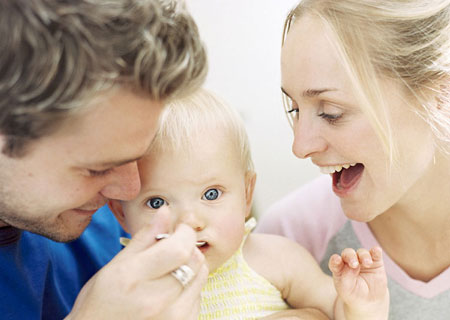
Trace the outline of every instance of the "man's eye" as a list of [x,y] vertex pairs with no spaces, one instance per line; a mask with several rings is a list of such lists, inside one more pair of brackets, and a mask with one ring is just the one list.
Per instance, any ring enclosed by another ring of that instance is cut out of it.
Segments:
[[104,176],[110,173],[113,169],[111,167],[110,169],[102,170],[88,170],[90,176],[95,177]]
[[204,194],[202,198],[204,200],[215,200],[223,193],[219,190],[214,188],[207,190]]
[[147,201],[146,204],[148,206],[154,209],[158,209],[164,205],[166,201],[158,197],[155,198],[152,198]]

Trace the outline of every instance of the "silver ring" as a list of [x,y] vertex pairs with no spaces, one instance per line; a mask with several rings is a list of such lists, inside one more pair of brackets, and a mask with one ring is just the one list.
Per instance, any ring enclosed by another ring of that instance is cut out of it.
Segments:
[[189,266],[185,265],[181,265],[180,267],[175,270],[171,273],[173,277],[179,281],[183,287],[186,287],[195,275],[194,272]]

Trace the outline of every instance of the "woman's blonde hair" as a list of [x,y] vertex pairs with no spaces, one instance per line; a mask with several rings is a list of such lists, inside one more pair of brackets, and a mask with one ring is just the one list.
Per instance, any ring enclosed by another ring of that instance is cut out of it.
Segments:
[[[192,149],[193,142],[201,135],[207,135],[212,132],[220,131],[220,134],[228,138],[237,153],[244,171],[245,172],[254,170],[250,149],[250,146],[244,123],[236,110],[232,108],[216,95],[211,92],[204,89],[200,89],[189,96],[171,101],[165,108],[160,119],[160,125],[150,148],[150,152],[157,151],[169,151],[179,153],[191,153],[196,151]],[[218,135],[211,135],[206,138],[214,139]],[[234,155],[223,154],[225,159]]]
[[417,106],[414,110],[427,121],[435,134],[437,142],[446,152],[450,151],[450,0],[425,1],[421,0],[392,0],[388,1],[374,0],[303,0],[291,11],[286,20],[283,36],[283,44],[291,24],[305,13],[311,14],[321,19],[326,27],[337,40],[335,44],[340,56],[349,75],[362,108],[367,114],[391,159],[396,159],[396,149],[393,130],[389,124],[388,109],[379,80],[386,77],[402,84]]

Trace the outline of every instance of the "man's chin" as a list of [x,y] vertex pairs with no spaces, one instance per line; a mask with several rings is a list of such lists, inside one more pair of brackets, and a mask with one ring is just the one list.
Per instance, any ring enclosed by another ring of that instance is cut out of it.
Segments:
[[44,228],[38,228],[35,230],[28,230],[31,232],[45,237],[57,242],[61,242],[64,243],[73,241],[79,238],[88,226],[92,219],[92,217],[88,217],[82,221],[75,223],[77,224],[65,223],[59,223],[53,227],[42,229]]

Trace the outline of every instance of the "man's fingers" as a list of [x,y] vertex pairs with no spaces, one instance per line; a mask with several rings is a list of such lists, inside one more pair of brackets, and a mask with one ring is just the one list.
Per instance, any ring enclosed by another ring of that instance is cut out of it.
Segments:
[[[169,236],[169,238],[157,241],[153,238],[154,245],[147,248],[142,248],[138,251],[141,242],[133,247],[131,246],[135,238],[131,240],[129,245],[122,250],[111,262],[117,262],[121,265],[127,268],[121,267],[118,270],[129,274],[130,276],[142,279],[156,279],[164,276],[179,268],[182,265],[188,265],[196,275],[204,261],[204,257],[196,247],[196,236],[194,231],[186,225],[179,225],[174,233]],[[138,242],[143,240],[140,238]]]
[[167,270],[175,270],[182,264],[190,265],[194,272],[197,272],[200,266],[204,262],[204,257],[196,247],[196,236],[194,230],[188,226],[181,223],[169,238],[161,240],[151,248],[144,251],[141,258],[150,265],[152,265],[155,272],[163,272]]
[[180,310],[186,310],[190,309],[191,313],[189,316],[185,314],[181,314],[175,318],[179,319],[182,318],[197,319],[200,307],[201,296],[200,293],[202,289],[206,282],[209,271],[204,263],[198,271],[195,277],[190,284],[186,286],[177,299],[173,307],[175,310],[175,312],[180,312]]
[[168,209],[162,207],[154,216],[151,221],[151,225],[146,225],[141,228],[133,237],[128,243],[126,252],[129,253],[136,252],[140,252],[150,247],[157,241],[155,237],[159,234],[170,233],[172,226],[172,218],[170,217],[170,213]]

